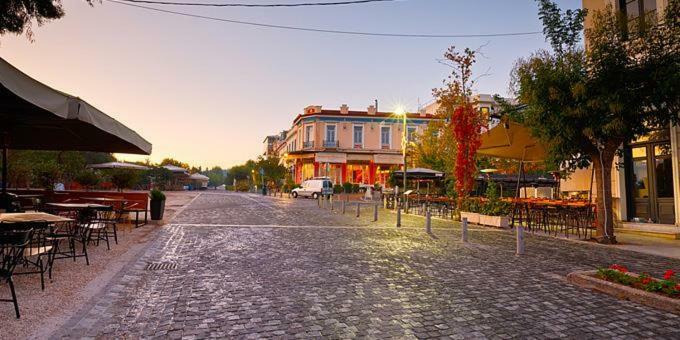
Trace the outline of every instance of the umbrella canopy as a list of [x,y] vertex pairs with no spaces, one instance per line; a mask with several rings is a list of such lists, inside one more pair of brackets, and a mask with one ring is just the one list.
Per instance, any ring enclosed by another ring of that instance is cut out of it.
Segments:
[[48,150],[68,150],[110,152],[142,154],[150,154],[152,150],[151,144],[133,131],[79,98],[51,88],[26,75],[0,57],[0,123],[0,132],[3,136],[7,147],[13,149]]
[[79,98],[51,88],[28,76],[0,57],[0,136],[3,152],[3,171],[2,192],[6,194],[7,176],[7,149],[54,150],[67,150],[150,154],[152,149],[151,144],[133,131]]
[[118,162],[107,162],[109,163],[93,164],[87,165],[88,168],[95,169],[120,169],[141,170],[147,170],[151,168],[144,166],[130,163]]
[[162,167],[174,173],[189,175],[189,171],[188,170],[181,167],[176,166],[172,165],[166,165]]
[[481,145],[476,154],[499,158],[522,160],[525,162],[536,162],[545,160],[548,155],[544,146],[532,136],[530,130],[518,123],[514,122],[508,122],[504,124],[502,123],[482,134]]
[[[430,169],[422,168],[413,168],[406,170],[406,175],[407,179],[419,179],[423,180],[428,179],[443,179],[445,174],[442,172]],[[403,171],[394,171],[392,176],[399,177],[403,177]]]

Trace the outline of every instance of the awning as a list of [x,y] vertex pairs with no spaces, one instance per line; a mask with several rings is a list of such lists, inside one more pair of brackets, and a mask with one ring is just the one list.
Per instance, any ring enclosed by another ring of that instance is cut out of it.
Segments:
[[5,146],[11,149],[50,150],[69,150],[144,154],[149,155],[153,146],[134,131],[79,98],[51,88],[28,76],[0,57],[0,131],[5,137]]
[[151,169],[148,167],[132,163],[116,162],[107,162],[109,163],[91,164],[87,165],[87,168],[96,169],[120,169],[141,170],[146,170]]
[[525,162],[536,162],[545,160],[548,155],[544,146],[532,136],[530,130],[518,123],[514,122],[508,122],[499,124],[495,127],[486,132],[482,133],[481,144],[480,148],[477,150],[477,154],[491,157],[521,160]]
[[190,180],[205,181],[209,181],[209,177],[198,173],[194,173],[196,174],[191,174],[189,178]]
[[315,162],[322,163],[346,163],[347,161],[347,155],[344,153],[316,153],[315,158]]
[[[411,169],[407,169],[406,174],[407,179],[422,180],[426,180],[443,179],[446,175],[442,172],[430,169],[422,168],[413,168]],[[400,170],[392,172],[395,178],[402,178],[404,172]]]
[[166,165],[162,167],[174,173],[177,173],[184,174],[188,175],[188,170],[178,166],[170,165]]
[[400,165],[404,164],[403,163],[403,156],[400,154],[375,154],[374,157],[374,163],[377,164]]
[[[151,144],[129,128],[79,98],[51,88],[28,76],[0,57],[0,141],[3,152],[2,181],[2,192],[5,197],[7,182],[7,149],[50,150],[63,150],[149,154],[153,151]],[[0,203],[4,205],[4,199]]]

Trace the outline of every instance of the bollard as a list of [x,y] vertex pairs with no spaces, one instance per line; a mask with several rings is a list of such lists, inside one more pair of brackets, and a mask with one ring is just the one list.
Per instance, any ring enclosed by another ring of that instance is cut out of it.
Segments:
[[383,205],[384,209],[387,209],[387,196],[384,196],[383,199]]
[[361,206],[359,202],[357,202],[356,217],[360,217],[360,206]]
[[330,209],[332,211],[334,211],[334,204],[333,197],[331,196],[329,197]]
[[405,213],[408,214],[409,212],[409,201],[407,200],[405,200],[405,204],[404,205],[405,209]]
[[397,207],[397,219],[396,226],[397,228],[401,227],[401,208],[399,207]]
[[378,203],[374,203],[374,215],[373,220],[374,222],[378,221]]
[[517,248],[516,255],[522,255],[525,253],[524,234],[523,227],[521,226],[517,226],[516,229],[517,244]]
[[468,222],[467,217],[463,217],[465,218],[462,218],[462,242],[467,243],[468,241]]
[[318,199],[318,207],[321,208],[322,208],[322,198],[319,194]]
[[432,233],[431,226],[431,214],[429,210],[429,209],[425,211],[426,221],[426,231],[429,235],[430,234]]
[[346,210],[346,201],[342,200],[341,203],[341,210],[343,215],[345,214]]

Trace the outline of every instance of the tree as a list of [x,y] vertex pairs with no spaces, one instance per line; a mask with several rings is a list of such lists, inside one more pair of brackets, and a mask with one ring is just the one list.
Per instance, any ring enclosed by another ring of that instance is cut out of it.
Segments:
[[[30,40],[33,37],[32,24],[35,21],[39,26],[50,20],[61,18],[64,14],[61,2],[61,0],[4,0],[0,2],[0,36],[10,32],[19,35],[25,33]],[[85,0],[91,5],[93,0]]]
[[108,171],[110,179],[113,185],[120,191],[126,188],[131,188],[135,186],[139,181],[139,174],[137,170],[123,169],[113,169]]
[[522,112],[524,124],[532,129],[533,134],[547,145],[552,161],[569,170],[593,165],[598,180],[597,193],[597,240],[604,243],[615,243],[612,208],[611,173],[614,160],[622,145],[658,129],[668,128],[671,123],[677,124],[680,105],[680,49],[679,0],[669,0],[663,20],[642,29],[628,28],[627,18],[617,14],[611,7],[587,15],[593,15],[593,28],[584,32],[588,48],[584,50],[579,44],[586,12],[582,10],[562,12],[551,0],[539,0],[539,15],[543,22],[545,35],[553,50],[541,50],[524,59],[518,61],[512,75],[512,84],[519,101],[527,107]]
[[260,177],[260,168],[264,174],[264,179],[266,183],[272,184],[275,186],[279,186],[285,177],[287,173],[287,169],[280,164],[280,158],[274,156],[266,157],[259,156],[254,168],[257,182],[261,183],[262,179]]
[[175,166],[188,170],[192,169],[192,167],[187,163],[182,162],[178,160],[176,160],[172,158],[166,158],[161,161],[160,166],[171,165]]
[[453,69],[452,73],[448,78],[443,88],[432,90],[440,106],[440,110],[450,119],[449,124],[456,146],[454,170],[455,188],[459,202],[466,198],[472,190],[475,182],[476,166],[475,154],[481,144],[480,135],[484,122],[482,114],[475,109],[472,97],[472,88],[475,82],[472,78],[472,66],[475,62],[475,51],[467,48],[461,53],[452,46],[444,55],[446,60]]
[[209,177],[209,186],[216,187],[225,184],[225,172],[221,167],[217,166],[211,169],[204,172],[203,174]]

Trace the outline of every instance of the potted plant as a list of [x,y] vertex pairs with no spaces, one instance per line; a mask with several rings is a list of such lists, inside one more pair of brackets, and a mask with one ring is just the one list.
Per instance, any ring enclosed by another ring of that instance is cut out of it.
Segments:
[[509,217],[512,207],[511,203],[500,200],[498,193],[498,186],[494,181],[489,181],[486,192],[487,201],[482,208],[481,206],[480,224],[502,228],[507,228],[509,225]]
[[460,213],[461,221],[465,218],[467,218],[468,223],[480,224],[480,214],[479,214],[481,206],[479,200],[475,198],[468,198],[463,201],[461,205],[461,209]]
[[157,189],[152,189],[149,194],[150,200],[150,211],[152,220],[162,220],[164,212],[166,196],[163,192]]
[[482,215],[479,216],[480,224],[484,225],[497,227],[502,228],[509,228],[509,215],[511,211],[512,207],[511,203],[496,199],[488,202],[482,207]]

